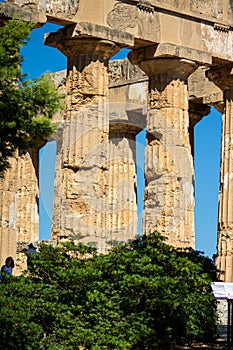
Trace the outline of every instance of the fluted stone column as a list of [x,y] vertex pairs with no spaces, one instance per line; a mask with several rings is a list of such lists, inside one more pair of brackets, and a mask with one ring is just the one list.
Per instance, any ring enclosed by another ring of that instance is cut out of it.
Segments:
[[221,155],[220,178],[219,200],[218,221],[218,234],[217,268],[221,271],[220,278],[224,281],[229,282],[233,282],[233,84],[232,65],[220,67],[216,69],[210,69],[207,73],[207,77],[223,90],[225,106],[222,117],[222,144]]
[[0,234],[0,263],[4,263],[5,259],[10,255],[15,258],[16,254],[16,241],[17,237],[16,230],[17,220],[16,222],[17,212],[17,174],[17,158],[12,158],[11,163],[11,169],[7,170],[5,177],[0,179],[0,221],[1,219],[0,226],[1,227]]
[[33,242],[39,239],[38,189],[38,152],[35,150],[34,152],[22,154],[21,156],[12,157],[10,162],[11,166],[6,172],[4,178],[0,178],[0,263],[3,264],[7,256],[12,256],[15,260],[16,265],[14,269],[14,274],[18,274],[18,268],[20,264],[20,259],[16,252],[17,242]]
[[55,201],[53,217],[53,237],[59,239],[63,237],[72,236],[79,241],[97,246],[99,251],[104,251],[106,247],[106,242],[110,241],[109,232],[110,225],[109,214],[111,210],[109,202],[109,126],[108,99],[108,59],[118,51],[119,47],[110,41],[91,38],[72,37],[72,31],[68,33],[67,29],[49,34],[45,44],[56,47],[68,57],[68,64],[66,94],[67,111],[63,128],[62,159],[62,181],[59,199],[59,203]]
[[109,167],[108,171],[109,185],[109,195],[108,199],[109,205],[108,217],[109,237],[108,243],[113,245],[128,241],[136,238],[138,226],[137,217],[136,177],[136,133],[132,130],[125,130],[125,124],[121,124],[115,129],[111,129],[109,136]]
[[133,63],[137,63],[140,67],[149,77],[149,95],[148,99],[147,134],[147,141],[145,159],[145,179],[146,181],[145,190],[143,230],[147,234],[154,231],[168,237],[168,243],[180,247],[194,247],[194,212],[193,177],[193,163],[188,129],[189,125],[187,78],[197,67],[195,62],[182,59],[170,58],[152,58],[143,56],[140,49],[140,54],[137,56],[137,51],[131,54],[129,57]]

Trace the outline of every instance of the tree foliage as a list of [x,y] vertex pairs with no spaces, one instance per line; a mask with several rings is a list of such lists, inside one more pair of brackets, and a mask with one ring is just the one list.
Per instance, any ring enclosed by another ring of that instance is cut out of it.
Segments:
[[0,27],[0,131],[0,175],[3,175],[4,171],[9,167],[9,157],[13,156],[16,149],[23,150],[27,150],[40,144],[55,130],[55,126],[51,122],[51,117],[57,110],[61,108],[61,96],[46,75],[34,80],[25,80],[25,75],[23,75],[20,66],[23,59],[20,53],[20,48],[27,42],[29,34],[33,27],[33,24],[24,22],[20,20],[15,19],[6,22],[4,26]]
[[32,256],[33,263],[25,276],[7,278],[5,282],[0,284],[0,303],[1,307],[0,320],[0,349],[9,350],[19,349],[80,350],[116,350],[163,349],[195,340],[202,341],[209,341],[213,339],[216,329],[216,306],[211,291],[210,282],[216,279],[215,269],[211,260],[192,250],[188,252],[180,252],[165,244],[160,236],[152,234],[130,244],[115,248],[107,254],[97,255],[93,248],[68,243],[63,247],[53,247],[49,245],[42,245],[39,253]]

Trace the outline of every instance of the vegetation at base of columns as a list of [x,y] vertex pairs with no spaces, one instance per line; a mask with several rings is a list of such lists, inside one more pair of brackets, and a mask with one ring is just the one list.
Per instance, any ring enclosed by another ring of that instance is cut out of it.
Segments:
[[9,166],[9,158],[13,156],[16,150],[28,150],[36,147],[42,143],[49,136],[53,133],[56,127],[51,121],[52,115],[61,108],[61,100],[62,96],[57,92],[56,88],[46,75],[34,80],[25,80],[26,76],[22,73],[20,65],[23,59],[20,53],[20,49],[28,40],[30,32],[34,26],[33,24],[24,22],[21,20],[13,19],[13,20],[5,22],[4,26],[0,27],[0,176],[3,176],[4,172]]
[[168,349],[177,344],[182,344],[194,341],[212,341],[216,332],[216,304],[211,291],[211,281],[216,279],[216,270],[210,259],[191,249],[186,252],[179,251],[164,243],[164,239],[155,233],[123,246],[114,248],[107,254],[97,255],[95,249],[81,245],[75,246],[70,242],[61,247],[53,247],[49,245],[41,245],[40,252],[31,256],[32,264],[27,274],[23,276],[6,278],[5,282],[0,284],[0,349],[9,350],[29,349],[70,350],[110,350]]

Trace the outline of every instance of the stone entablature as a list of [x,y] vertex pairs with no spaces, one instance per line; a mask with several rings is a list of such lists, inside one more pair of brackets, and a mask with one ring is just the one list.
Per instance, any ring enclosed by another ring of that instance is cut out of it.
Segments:
[[[139,1],[133,0],[129,1],[103,0],[79,0],[70,1],[66,0],[50,1],[36,0],[32,1],[18,0],[8,0],[5,4],[15,6],[20,10],[36,10],[48,20],[63,25],[74,23],[76,36],[92,36],[103,39],[112,40],[121,45],[133,48],[155,44],[170,44],[177,49],[181,47],[204,52],[210,56],[219,59],[232,61],[232,51],[231,47],[232,39],[232,8],[223,0],[199,1],[170,1],[165,4],[161,1]],[[209,59],[205,62],[209,64]]]
[[[152,14],[156,11],[161,10],[169,12],[178,13],[187,17],[190,16],[198,18],[202,20],[216,21],[219,25],[222,24],[228,25],[232,20],[232,8],[229,9],[224,0],[213,0],[205,1],[201,0],[193,1],[185,1],[169,0],[165,2],[161,0],[143,1],[145,0],[118,1],[108,0],[108,5],[104,11],[101,11],[106,3],[107,2],[102,0],[94,1],[89,1],[90,5],[85,4],[84,0],[35,0],[31,1],[21,0],[8,0],[7,2],[12,3],[21,8],[28,9],[37,9],[46,13],[47,16],[57,17],[58,20],[67,19],[65,20],[73,19],[75,15],[83,14],[91,13],[93,22],[94,6],[98,4],[100,13],[94,15],[98,18],[100,16],[104,17],[107,13],[107,22],[113,27],[119,27],[125,31],[128,28],[135,28],[138,14],[137,9]],[[132,12],[132,4],[134,8]],[[118,21],[120,17],[122,21]]]

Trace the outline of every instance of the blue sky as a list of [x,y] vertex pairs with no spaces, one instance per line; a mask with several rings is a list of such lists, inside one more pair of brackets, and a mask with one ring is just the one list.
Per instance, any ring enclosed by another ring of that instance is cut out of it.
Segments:
[[205,251],[206,254],[211,257],[216,252],[217,238],[218,206],[219,178],[220,176],[220,159],[222,115],[213,108],[211,108],[211,113],[200,121],[195,128],[195,155],[194,159],[195,175],[195,218],[196,240],[196,249]]
[[[220,152],[221,124],[221,115],[212,108],[210,115],[204,118],[195,128],[195,204],[196,249],[204,251],[205,255],[211,256],[216,253],[217,235],[217,208],[218,198],[219,176]],[[39,76],[45,72],[55,72],[66,68],[66,57],[54,48],[43,46],[43,39],[44,33],[57,30],[58,26],[51,24],[46,24],[41,28],[32,31],[30,42],[22,49],[22,53],[24,60],[22,67],[24,73],[28,73],[31,79]],[[50,209],[52,206],[51,196],[47,196],[48,190],[46,187],[40,189],[40,206],[40,211],[41,215],[40,222],[40,239],[47,239],[49,234],[51,222],[51,214]],[[40,156],[42,169],[39,183],[44,184],[51,188],[53,183],[54,164],[52,165],[48,154],[55,153],[55,142],[49,144],[47,150],[43,149],[40,152]],[[120,58],[126,54],[124,50],[115,58]]]

